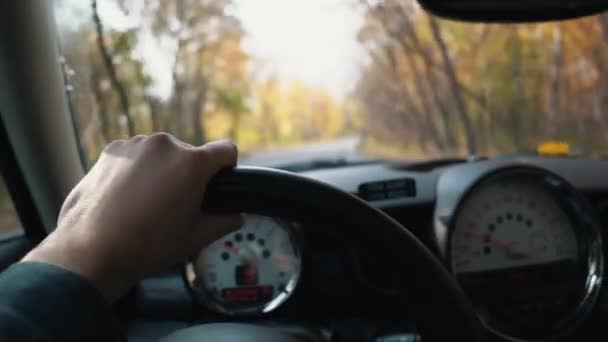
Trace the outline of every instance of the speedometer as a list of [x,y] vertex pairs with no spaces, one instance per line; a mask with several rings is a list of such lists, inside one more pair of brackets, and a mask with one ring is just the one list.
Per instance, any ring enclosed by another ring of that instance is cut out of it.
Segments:
[[186,272],[191,288],[203,304],[219,312],[232,315],[254,314],[270,312],[284,302],[293,292],[299,279],[301,268],[301,258],[293,228],[290,224],[270,217],[255,215],[247,215],[244,225],[238,230],[222,238],[203,249],[188,267]]
[[447,244],[447,255],[449,266],[486,326],[498,335],[519,340],[532,340],[553,338],[569,332],[589,313],[597,297],[603,261],[600,235],[596,224],[588,212],[586,202],[562,179],[546,171],[530,167],[505,168],[478,181],[462,199],[451,221]]
[[462,274],[513,268],[519,268],[539,264],[575,264],[578,259],[578,240],[569,218],[548,193],[536,185],[519,181],[492,183],[480,189],[463,207],[452,236],[452,269],[457,274]]

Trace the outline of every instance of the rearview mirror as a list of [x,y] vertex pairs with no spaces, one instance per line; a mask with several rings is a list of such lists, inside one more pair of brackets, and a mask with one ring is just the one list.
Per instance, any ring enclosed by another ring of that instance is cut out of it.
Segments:
[[487,22],[528,22],[543,21],[567,19],[589,15],[608,10],[608,0],[418,0],[422,7],[433,14],[443,17],[466,21]]

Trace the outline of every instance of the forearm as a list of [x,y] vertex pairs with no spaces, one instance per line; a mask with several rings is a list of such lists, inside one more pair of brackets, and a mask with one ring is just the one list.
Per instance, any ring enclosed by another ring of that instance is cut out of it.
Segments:
[[11,341],[126,341],[109,306],[97,289],[79,275],[49,264],[29,262],[21,262],[0,274],[0,340]]

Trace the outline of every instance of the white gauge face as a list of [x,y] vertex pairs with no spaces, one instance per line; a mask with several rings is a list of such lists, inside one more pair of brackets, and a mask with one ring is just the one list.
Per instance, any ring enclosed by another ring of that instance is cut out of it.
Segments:
[[578,250],[577,239],[568,217],[551,196],[541,187],[529,182],[520,182],[513,180],[487,184],[472,194],[463,205],[451,236],[451,252],[452,270],[457,274],[479,272],[543,264],[567,260],[577,260]]
[[279,221],[269,217],[253,215],[248,215],[243,226],[238,230],[220,239],[202,250],[194,262],[195,285],[205,294],[204,300],[209,302],[210,306],[230,314],[269,312],[285,301],[294,289],[299,278],[301,267],[301,258],[289,227],[284,225]]

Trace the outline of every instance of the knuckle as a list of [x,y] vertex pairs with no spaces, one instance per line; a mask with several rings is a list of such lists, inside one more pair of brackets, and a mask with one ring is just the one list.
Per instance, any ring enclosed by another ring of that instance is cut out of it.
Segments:
[[200,154],[202,155],[203,159],[207,165],[208,164],[215,163],[216,161],[216,157],[214,152],[210,150],[204,148],[199,150]]
[[122,140],[115,140],[106,145],[104,149],[104,152],[108,152],[109,151],[114,150],[123,146],[126,142],[126,140]]
[[146,139],[147,137],[147,136],[143,134],[139,134],[131,138],[130,141],[136,143]]
[[197,159],[196,161],[197,156],[190,151],[178,151],[175,153],[173,153],[173,158],[171,158],[174,176],[182,181],[188,181],[192,179],[192,177],[196,177],[196,170]]
[[213,162],[213,157],[211,153],[208,152],[210,151],[204,150],[198,150],[192,149],[188,151],[191,156],[192,160],[192,162],[195,164],[206,166]]
[[117,139],[119,140],[115,140],[109,143],[107,146],[120,146],[124,144],[125,142],[126,144],[126,140],[122,139]]
[[167,145],[173,144],[174,139],[171,134],[164,132],[160,132],[153,134],[149,137],[149,141],[156,144]]
[[235,142],[231,140],[227,140],[229,141],[226,141],[226,144],[232,148],[237,155],[238,153],[238,147],[235,143]]
[[209,150],[203,147],[204,148],[197,148],[196,150],[199,155],[204,157],[205,158],[209,159],[213,157],[213,153]]
[[207,170],[214,169],[215,162],[213,154],[208,151],[198,149],[200,150],[187,150],[186,154],[188,158],[186,162],[189,166],[184,170],[189,170],[189,176],[198,178],[207,173]]
[[174,150],[177,145],[174,138],[171,134],[163,132],[159,132],[152,135],[147,138],[145,146],[150,149],[155,150]]

